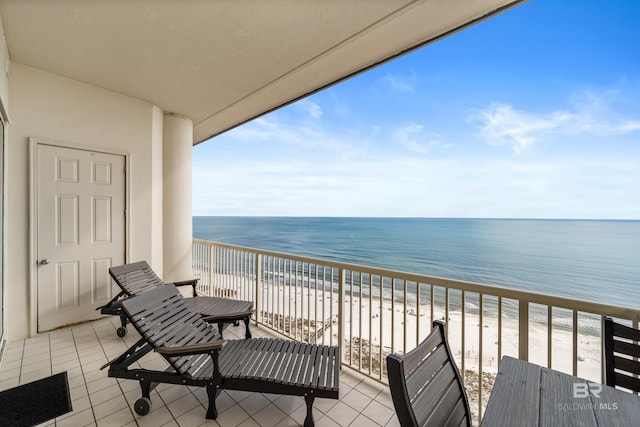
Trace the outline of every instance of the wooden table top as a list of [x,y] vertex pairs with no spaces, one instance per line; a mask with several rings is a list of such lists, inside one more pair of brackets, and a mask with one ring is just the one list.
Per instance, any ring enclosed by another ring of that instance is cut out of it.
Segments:
[[640,426],[640,396],[543,367],[518,359],[504,356],[482,421],[482,427],[501,426],[614,426]]

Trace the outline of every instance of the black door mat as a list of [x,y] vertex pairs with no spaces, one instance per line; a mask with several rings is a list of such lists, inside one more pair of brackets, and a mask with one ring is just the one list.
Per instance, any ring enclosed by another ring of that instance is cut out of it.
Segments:
[[33,426],[60,416],[72,410],[68,381],[67,372],[63,372],[58,374],[0,392],[0,426]]

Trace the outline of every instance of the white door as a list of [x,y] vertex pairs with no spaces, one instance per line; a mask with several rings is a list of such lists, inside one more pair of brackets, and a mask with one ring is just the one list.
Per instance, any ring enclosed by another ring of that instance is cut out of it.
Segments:
[[125,156],[41,144],[37,144],[37,186],[36,190],[37,210],[37,311],[39,332],[100,317],[100,312],[94,309],[109,301],[114,294],[114,287],[108,273],[109,266],[124,264],[125,257]]

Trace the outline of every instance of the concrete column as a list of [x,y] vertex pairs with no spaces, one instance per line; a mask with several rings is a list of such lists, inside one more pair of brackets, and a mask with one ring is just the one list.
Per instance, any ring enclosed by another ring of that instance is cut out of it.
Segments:
[[169,282],[193,278],[192,265],[192,167],[193,125],[190,119],[165,113],[163,127],[163,256],[163,280]]

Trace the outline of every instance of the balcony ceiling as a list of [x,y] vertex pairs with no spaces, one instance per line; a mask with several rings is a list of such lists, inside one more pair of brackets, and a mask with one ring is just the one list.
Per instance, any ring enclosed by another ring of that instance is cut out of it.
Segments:
[[194,122],[194,143],[198,143],[258,116],[307,95],[521,2],[521,0],[349,0],[248,0],[244,1],[114,0],[0,0],[0,7],[11,61],[100,87],[152,103],[165,111],[189,117]]

